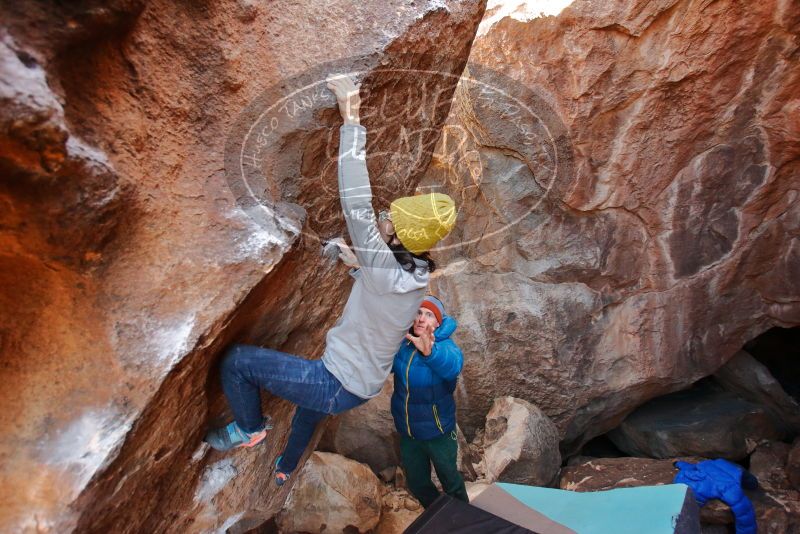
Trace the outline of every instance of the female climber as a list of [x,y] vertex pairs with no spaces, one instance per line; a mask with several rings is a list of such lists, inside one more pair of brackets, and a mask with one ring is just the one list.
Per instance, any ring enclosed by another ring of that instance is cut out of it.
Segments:
[[336,414],[355,407],[378,394],[390,371],[395,353],[411,324],[424,297],[430,274],[436,266],[427,252],[454,227],[456,210],[451,197],[440,193],[399,198],[376,221],[366,161],[366,130],[359,122],[360,89],[348,76],[332,76],[327,81],[327,86],[335,95],[344,122],[340,129],[338,176],[340,199],[346,224],[360,268],[350,271],[355,280],[341,317],[327,333],[322,359],[310,360],[263,347],[235,344],[226,351],[220,368],[223,390],[234,415],[234,422],[206,434],[206,441],[217,450],[254,446],[263,441],[270,426],[262,415],[260,393],[262,388],[297,405],[286,447],[276,462],[275,481],[282,486],[296,467],[319,421],[329,414]]

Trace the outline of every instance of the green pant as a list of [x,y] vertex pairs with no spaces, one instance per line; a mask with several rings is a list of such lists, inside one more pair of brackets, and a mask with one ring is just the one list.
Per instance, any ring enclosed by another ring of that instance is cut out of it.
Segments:
[[455,498],[468,502],[468,498],[463,478],[457,469],[457,455],[458,447],[455,430],[440,437],[429,440],[418,440],[401,435],[400,447],[401,459],[406,476],[409,490],[420,502],[426,508],[440,495],[431,479],[431,462],[434,468],[445,493]]

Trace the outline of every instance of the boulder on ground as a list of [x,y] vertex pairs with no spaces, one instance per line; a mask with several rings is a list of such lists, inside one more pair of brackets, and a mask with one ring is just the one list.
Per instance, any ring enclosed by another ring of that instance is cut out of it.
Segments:
[[733,392],[750,401],[767,407],[784,426],[786,430],[796,434],[800,429],[800,404],[788,394],[766,366],[744,350],[740,350],[723,366],[714,374],[714,378],[728,390]]
[[375,530],[375,534],[402,534],[406,529],[423,511],[422,506],[405,489],[395,489],[388,492],[384,495],[380,522]]
[[380,521],[382,501],[382,487],[377,477],[368,466],[333,453],[313,452],[299,473],[298,478],[277,518],[277,524],[282,532],[328,533],[333,532],[367,532],[376,527]]
[[724,458],[735,461],[744,459],[761,439],[780,439],[783,435],[777,423],[765,407],[755,404],[721,388],[709,381],[703,381],[689,389],[659,397],[644,404],[627,417],[619,427],[610,432],[608,436],[618,448],[630,455],[657,458],[669,458],[681,456],[700,456],[710,458]]
[[482,464],[487,482],[499,481],[544,486],[553,482],[559,471],[561,461],[558,430],[550,419],[537,407],[527,401],[510,397],[497,398],[486,418],[486,429],[484,437],[484,457]]

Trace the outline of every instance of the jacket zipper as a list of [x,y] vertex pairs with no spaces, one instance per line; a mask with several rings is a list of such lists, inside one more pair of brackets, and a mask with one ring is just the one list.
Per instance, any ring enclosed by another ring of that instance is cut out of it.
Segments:
[[416,353],[416,348],[412,353],[407,366],[406,373],[406,390],[405,411],[406,418],[407,430],[409,437],[413,438],[410,426],[409,417],[408,407],[410,395],[409,374],[410,368],[413,358]]
[[443,434],[444,432],[439,419],[437,407],[435,403],[433,405],[432,403],[433,412],[436,424],[441,433]]

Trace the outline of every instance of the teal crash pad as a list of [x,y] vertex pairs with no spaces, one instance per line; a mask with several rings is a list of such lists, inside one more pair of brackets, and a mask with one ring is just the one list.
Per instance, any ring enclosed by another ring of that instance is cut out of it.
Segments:
[[497,483],[496,485],[527,506],[580,534],[667,534],[699,532],[699,512],[690,489],[684,484],[633,487],[591,492],[579,492],[506,483]]

